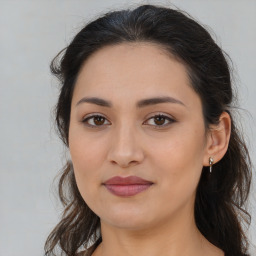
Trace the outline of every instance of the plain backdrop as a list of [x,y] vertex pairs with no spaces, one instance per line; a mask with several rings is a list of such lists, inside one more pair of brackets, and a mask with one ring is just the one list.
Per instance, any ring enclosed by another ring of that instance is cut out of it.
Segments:
[[[63,155],[64,149],[54,130],[53,123],[52,110],[57,98],[57,81],[50,75],[49,64],[58,51],[65,47],[84,24],[98,15],[107,11],[133,6],[139,3],[156,3],[168,5],[172,3],[189,13],[203,24],[207,25],[216,41],[231,57],[234,63],[236,83],[240,94],[241,120],[254,164],[256,160],[255,126],[256,122],[256,77],[255,73],[256,45],[256,0],[198,0],[162,1],[74,0],[66,1],[62,0],[0,1],[0,130],[0,256],[30,256],[43,255],[43,246],[47,236],[58,220],[61,209],[60,205],[54,193],[55,189],[52,183],[63,163]],[[252,194],[250,201],[252,216],[252,224],[248,233],[252,243],[256,243],[256,222],[255,217],[256,201]],[[252,247],[252,255],[256,255],[256,251]]]

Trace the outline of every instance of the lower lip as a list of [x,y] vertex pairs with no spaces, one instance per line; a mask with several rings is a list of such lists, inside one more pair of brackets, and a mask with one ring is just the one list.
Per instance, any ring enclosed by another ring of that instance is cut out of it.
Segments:
[[133,196],[143,191],[144,191],[149,188],[152,184],[141,184],[123,185],[110,185],[105,184],[105,186],[109,191],[115,195],[120,196],[124,196],[122,197],[129,196]]

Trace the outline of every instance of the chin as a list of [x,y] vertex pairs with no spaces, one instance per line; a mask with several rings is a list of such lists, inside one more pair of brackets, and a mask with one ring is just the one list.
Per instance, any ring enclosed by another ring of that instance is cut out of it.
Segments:
[[108,217],[110,218],[102,218],[100,217],[103,221],[108,223],[109,225],[114,226],[117,228],[131,230],[138,230],[146,228],[150,226],[150,223],[152,226],[152,220],[148,219],[150,218],[145,218],[145,215],[143,214],[127,214],[129,213],[123,214],[113,214],[112,212],[111,216]]

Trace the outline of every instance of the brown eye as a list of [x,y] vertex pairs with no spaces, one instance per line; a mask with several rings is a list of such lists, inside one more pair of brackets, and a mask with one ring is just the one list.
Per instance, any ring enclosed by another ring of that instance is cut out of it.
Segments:
[[104,118],[101,116],[96,116],[92,118],[94,119],[93,120],[96,125],[100,125],[104,124]]
[[89,126],[93,127],[97,127],[96,128],[104,125],[106,118],[100,115],[92,115],[84,119],[83,120],[82,122]]
[[154,118],[154,122],[158,125],[163,125],[165,122],[166,118],[162,116],[155,116]]
[[[159,128],[163,128],[170,125],[171,124],[177,121],[173,119],[168,116],[160,114],[159,114],[157,115],[156,115],[148,119],[149,120],[153,120],[153,122],[151,122],[150,126],[155,126],[153,127],[157,129]],[[148,123],[150,123],[149,121]]]

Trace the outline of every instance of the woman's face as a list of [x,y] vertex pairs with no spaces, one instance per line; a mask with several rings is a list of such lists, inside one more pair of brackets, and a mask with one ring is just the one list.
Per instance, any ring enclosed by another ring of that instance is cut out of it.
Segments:
[[[200,98],[191,87],[184,65],[171,58],[156,45],[143,43],[124,44],[109,46],[99,50],[86,61],[81,70],[76,83],[72,100],[69,139],[70,151],[77,183],[80,192],[87,205],[100,217],[102,223],[120,228],[133,229],[140,229],[150,227],[182,217],[193,216],[193,211],[196,188],[199,181],[203,165],[207,165],[208,157],[206,148],[207,141]],[[112,193],[104,183],[114,176],[126,177],[131,176],[137,176],[152,183],[150,186],[115,186],[117,194]],[[99,98],[98,104],[92,101],[88,103],[87,98]],[[133,195],[133,191],[142,187],[147,189]],[[164,98],[164,100],[154,100],[144,101],[153,98]],[[165,101],[168,96],[170,101]]]

